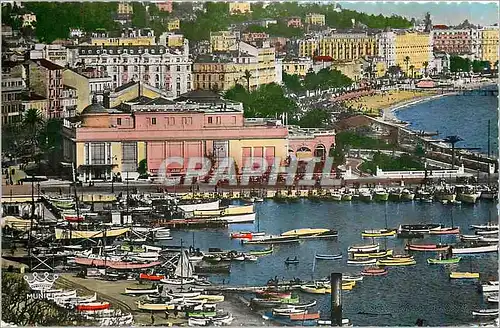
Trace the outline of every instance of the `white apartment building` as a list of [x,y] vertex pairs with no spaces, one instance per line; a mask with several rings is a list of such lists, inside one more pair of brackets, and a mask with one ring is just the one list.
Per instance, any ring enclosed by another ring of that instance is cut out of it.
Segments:
[[30,59],[45,59],[63,67],[67,65],[68,61],[68,49],[62,45],[56,44],[35,44],[34,48],[30,52]]
[[376,38],[378,49],[378,56],[384,59],[387,68],[391,67],[396,65],[396,50],[395,46],[396,34],[393,32],[384,32],[377,34]]
[[71,68],[82,64],[85,67],[96,68],[98,72],[104,73],[111,78],[111,88],[114,89],[132,81],[139,81],[148,84],[161,90],[165,90],[170,97],[176,97],[191,90],[192,86],[191,70],[192,62],[189,56],[188,40],[185,38],[183,47],[172,48],[161,45],[141,46],[76,46],[70,53],[69,63]]
[[65,85],[63,87],[61,102],[63,109],[65,118],[66,117],[72,117],[76,116],[77,112],[77,91],[75,88]]

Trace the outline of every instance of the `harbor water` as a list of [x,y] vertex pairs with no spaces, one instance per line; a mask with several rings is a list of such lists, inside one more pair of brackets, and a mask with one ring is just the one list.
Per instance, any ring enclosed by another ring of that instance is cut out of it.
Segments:
[[[257,262],[231,262],[231,274],[211,276],[211,281],[240,286],[264,286],[270,278],[277,277],[287,279],[299,278],[305,280],[324,278],[332,272],[359,274],[363,267],[347,265],[347,249],[350,245],[380,243],[381,247],[393,249],[396,254],[403,254],[406,240],[394,238],[380,239],[362,239],[361,230],[384,228],[386,219],[388,228],[397,228],[399,224],[440,223],[446,226],[456,225],[460,227],[463,234],[473,234],[468,225],[498,221],[494,202],[481,200],[476,205],[444,205],[438,202],[430,203],[410,202],[406,203],[320,202],[301,200],[296,203],[277,203],[271,200],[256,204],[260,230],[270,234],[279,234],[289,230],[301,228],[329,228],[338,230],[339,236],[335,239],[311,240],[288,244],[276,245],[273,254],[259,258]],[[436,326],[468,324],[475,321],[471,314],[473,310],[490,307],[479,290],[479,281],[454,281],[449,279],[450,271],[465,271],[480,272],[481,281],[498,278],[498,255],[494,253],[475,255],[465,255],[457,265],[430,265],[425,261],[436,254],[415,252],[416,265],[405,267],[390,267],[388,275],[380,277],[366,277],[350,291],[343,291],[343,317],[350,318],[354,326],[412,326],[418,318],[426,319],[426,325]],[[230,231],[257,230],[257,223],[232,225],[226,230],[172,231],[173,240],[163,244],[179,245],[181,238],[186,246],[192,245],[205,251],[210,247],[245,251],[266,248],[267,245],[243,245],[237,240],[230,240]],[[311,295],[300,293],[303,301],[316,299],[322,317],[330,317],[330,295]],[[458,236],[427,236],[414,243],[454,243],[459,241]],[[336,254],[342,252],[343,260],[333,261],[315,261],[314,254]],[[284,260],[295,257],[299,259],[299,264],[286,267]]]
[[491,123],[491,130],[490,149],[492,155],[498,155],[498,98],[491,95],[480,95],[478,90],[478,94],[447,96],[443,97],[399,109],[394,112],[398,119],[410,123],[409,128],[413,130],[422,130],[428,132],[439,132],[439,136],[434,137],[440,139],[450,135],[459,135],[464,141],[457,143],[457,147],[467,147],[480,148],[480,150],[473,150],[483,153],[487,153],[488,133],[488,119]]

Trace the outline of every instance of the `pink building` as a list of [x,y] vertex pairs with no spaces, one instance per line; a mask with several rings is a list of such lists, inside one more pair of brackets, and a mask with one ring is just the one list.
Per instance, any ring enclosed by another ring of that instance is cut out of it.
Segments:
[[160,2],[156,3],[156,5],[160,11],[165,11],[171,13],[173,10],[172,1],[170,0],[165,2]]
[[[146,159],[148,171],[154,174],[158,172],[166,159],[181,157],[185,159],[184,163],[172,163],[165,166],[168,174],[182,174],[186,172],[190,158],[207,157],[217,163],[221,158],[230,157],[234,159],[236,168],[239,172],[251,158],[263,158],[270,168],[277,157],[283,162],[290,156],[309,150],[316,153],[326,154],[335,143],[335,132],[315,129],[305,130],[295,127],[291,129],[282,125],[279,120],[252,119],[243,118],[243,104],[225,100],[211,91],[191,91],[172,101],[165,98],[151,99],[143,95],[121,104],[118,108],[108,109],[95,102],[82,111],[80,122],[65,120],[63,132],[63,153],[65,160],[75,162],[79,172],[85,181],[95,179],[109,179],[112,174],[135,172],[140,162]],[[201,162],[196,162],[196,167],[201,167]]]
[[302,21],[300,17],[295,16],[293,17],[288,18],[287,22],[287,26],[290,27],[294,27],[299,28],[303,26]]
[[477,39],[477,31],[470,29],[437,29],[432,32],[433,41],[433,45],[436,50],[445,52],[452,55],[468,55],[473,54],[477,52],[477,45],[474,44],[474,40]]
[[269,34],[262,32],[250,32],[248,33],[243,33],[242,38],[243,41],[245,42],[264,41],[269,39]]

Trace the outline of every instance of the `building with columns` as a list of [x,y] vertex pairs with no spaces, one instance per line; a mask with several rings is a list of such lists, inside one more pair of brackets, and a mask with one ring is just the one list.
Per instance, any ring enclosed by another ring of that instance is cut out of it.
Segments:
[[313,153],[325,156],[334,146],[336,133],[332,130],[306,129],[283,126],[280,120],[256,119],[247,119],[243,117],[243,104],[226,100],[217,94],[210,91],[192,91],[182,95],[173,101],[160,97],[154,99],[144,96],[125,102],[120,106],[121,110],[114,108],[106,108],[95,99],[82,113],[80,122],[64,119],[63,136],[63,156],[66,161],[74,162],[83,181],[110,179],[113,174],[135,173],[140,162],[146,159],[148,171],[156,175],[165,159],[175,157],[185,158],[184,164],[173,163],[166,167],[167,174],[182,174],[186,172],[189,158],[200,157],[208,157],[218,162],[221,158],[232,157],[239,172],[252,157],[263,158],[269,168],[278,157],[283,163],[290,156],[304,158]]
[[364,57],[377,55],[377,42],[375,38],[364,33],[348,34],[350,33],[337,33],[330,36],[308,39],[299,41],[299,56],[313,58],[317,56],[327,56],[332,57],[332,60],[339,61],[347,61],[356,60]]

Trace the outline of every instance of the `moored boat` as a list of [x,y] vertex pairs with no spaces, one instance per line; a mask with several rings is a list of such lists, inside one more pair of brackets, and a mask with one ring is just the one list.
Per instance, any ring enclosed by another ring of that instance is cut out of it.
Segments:
[[489,281],[485,284],[482,284],[481,286],[481,290],[484,292],[499,292],[499,281]]
[[499,314],[499,309],[480,309],[482,310],[477,310],[472,312],[472,315],[477,316],[498,316]]
[[387,269],[383,268],[365,268],[361,273],[361,275],[366,276],[378,276],[387,275],[388,271]]
[[431,258],[427,259],[427,263],[430,264],[454,264],[458,263],[461,259],[460,257],[452,257],[454,258],[440,259],[433,259]]
[[374,192],[373,199],[376,201],[387,201],[389,197],[389,193],[385,191],[386,190],[382,188],[378,188],[374,190]]
[[403,260],[393,260],[381,259],[376,262],[377,267],[378,266],[404,266],[415,265],[416,263],[417,262],[413,259]]
[[453,279],[479,279],[480,275],[479,273],[471,272],[451,272],[450,274],[450,278]]
[[370,252],[378,252],[380,249],[380,245],[376,244],[372,245],[355,245],[351,246],[348,248],[348,252],[354,252],[358,253],[365,252],[369,253]]
[[393,250],[389,249],[390,250],[381,250],[377,252],[371,252],[353,253],[353,256],[355,259],[360,258],[380,258],[390,256],[393,254]]
[[156,288],[126,288],[124,293],[126,294],[133,295],[142,295],[153,294],[157,294],[159,291],[158,287],[154,287]]
[[271,247],[266,249],[260,250],[252,250],[247,253],[250,255],[255,256],[259,256],[272,254],[273,250],[273,246],[271,244]]
[[347,262],[348,265],[366,265],[375,264],[377,261],[377,259],[373,258],[369,258],[367,259],[363,258],[361,259],[348,259]]
[[232,239],[252,239],[255,237],[260,236],[264,236],[265,234],[265,232],[254,232],[246,231],[243,231],[239,232],[235,232],[230,235]]
[[295,236],[281,236],[267,235],[269,236],[257,237],[259,238],[254,238],[251,240],[243,240],[241,241],[245,244],[273,244],[286,243],[299,242],[299,237]]
[[342,259],[342,253],[340,253],[338,254],[329,255],[325,254],[316,254],[315,257],[318,260],[333,260]]
[[397,231],[395,230],[397,229],[374,229],[370,230],[364,230],[361,234],[363,238],[369,238],[386,237],[395,236]]
[[318,312],[314,312],[316,313],[310,313],[292,314],[290,316],[290,320],[293,321],[313,320],[319,319],[320,317],[320,313]]
[[434,228],[429,230],[429,233],[432,235],[436,235],[455,234],[459,234],[460,232],[460,231],[459,227],[437,227],[439,228]]
[[417,251],[429,252],[436,251],[445,251],[449,249],[449,245],[433,244],[407,244],[406,249],[406,250]]
[[474,254],[479,253],[494,252],[498,252],[498,245],[485,245],[483,246],[478,246],[468,247],[458,248],[452,247],[452,254]]
[[95,311],[109,309],[110,307],[110,303],[108,302],[91,302],[93,303],[80,304],[76,306],[76,310],[79,311]]
[[160,274],[156,275],[151,275],[143,273],[140,273],[139,278],[141,279],[153,281],[160,281],[160,280],[165,278],[165,275]]

